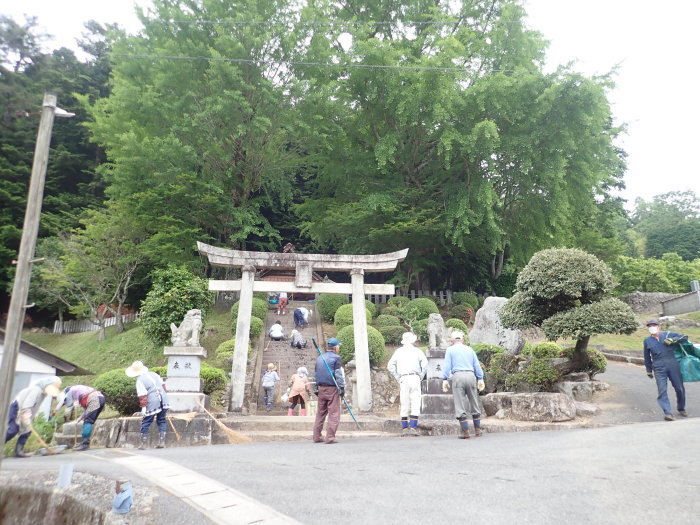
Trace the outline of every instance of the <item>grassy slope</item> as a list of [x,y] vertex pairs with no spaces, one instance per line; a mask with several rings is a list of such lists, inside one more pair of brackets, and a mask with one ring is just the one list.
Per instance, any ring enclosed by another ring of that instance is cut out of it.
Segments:
[[[96,375],[109,370],[128,367],[134,360],[141,360],[148,366],[166,366],[167,360],[163,353],[163,348],[155,345],[146,338],[140,326],[136,323],[130,323],[123,334],[116,334],[114,327],[107,328],[105,341],[98,341],[98,332],[59,335],[24,332],[23,338],[64,359],[91,371],[95,375],[64,377],[64,384],[91,383]],[[202,337],[200,343],[207,349],[209,357],[204,361],[214,365],[214,353],[220,343],[231,338],[230,321],[230,312],[214,312],[205,319],[205,331],[209,334]]]

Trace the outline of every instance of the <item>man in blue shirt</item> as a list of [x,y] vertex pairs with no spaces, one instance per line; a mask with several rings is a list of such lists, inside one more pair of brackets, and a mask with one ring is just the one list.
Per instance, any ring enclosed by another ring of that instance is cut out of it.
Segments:
[[452,374],[452,390],[456,416],[461,427],[460,439],[470,439],[468,417],[472,417],[476,437],[480,437],[482,433],[480,422],[480,414],[478,392],[484,389],[485,385],[483,380],[484,374],[474,350],[464,344],[464,333],[455,330],[451,337],[453,343],[446,351],[443,372],[443,392],[447,393],[449,389],[449,383],[448,379]]
[[319,443],[323,441],[322,432],[326,417],[328,415],[328,422],[326,433],[325,442],[329,444],[336,443],[335,435],[340,421],[340,399],[344,396],[345,380],[341,359],[338,354],[341,344],[337,338],[330,338],[327,343],[328,351],[317,358],[315,366],[315,393],[318,397],[317,411],[313,431],[313,441]]
[[674,420],[667,391],[667,383],[669,379],[676,393],[678,413],[683,417],[689,416],[685,410],[685,390],[679,364],[672,347],[674,343],[687,340],[687,336],[673,332],[659,332],[659,322],[655,319],[647,321],[647,326],[651,335],[644,340],[644,357],[647,374],[649,378],[655,378],[658,392],[657,400],[664,413],[664,419],[668,421]]

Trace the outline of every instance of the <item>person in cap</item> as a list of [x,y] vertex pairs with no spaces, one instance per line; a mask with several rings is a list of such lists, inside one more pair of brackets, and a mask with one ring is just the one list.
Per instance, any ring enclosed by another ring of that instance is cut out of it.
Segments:
[[421,382],[427,372],[428,363],[424,352],[413,345],[417,340],[417,336],[409,331],[402,335],[401,346],[394,353],[388,363],[387,368],[400,384],[400,411],[402,436],[418,436],[417,428],[421,402]]
[[443,392],[447,393],[449,389],[449,379],[452,375],[452,390],[456,417],[460,425],[460,439],[469,439],[469,417],[473,420],[476,438],[482,435],[480,422],[480,413],[478,393],[486,387],[483,380],[484,374],[474,350],[464,343],[464,333],[455,330],[451,335],[452,345],[446,349],[443,372]]
[[275,341],[282,341],[285,337],[284,329],[281,324],[281,323],[278,319],[269,329],[268,333],[271,339]]
[[263,374],[262,385],[264,392],[263,400],[266,406],[266,411],[270,411],[274,403],[275,389],[276,385],[280,378],[276,370],[274,363],[268,363],[266,372]]
[[19,434],[14,451],[14,456],[19,458],[28,457],[24,450],[27,441],[33,429],[32,422],[37,415],[46,397],[59,397],[62,380],[56,376],[49,376],[39,380],[30,386],[21,390],[11,404],[8,415],[7,430],[5,438],[6,443]]
[[170,407],[169,400],[165,389],[165,385],[160,375],[151,371],[140,361],[136,361],[124,371],[128,377],[136,377],[136,390],[142,415],[142,421],[140,431],[140,443],[138,448],[142,450],[146,447],[150,426],[155,418],[159,431],[159,440],[156,448],[164,448],[167,429],[166,417],[167,411]]
[[94,425],[99,415],[103,410],[105,405],[105,399],[103,393],[91,387],[83,385],[74,385],[65,388],[57,400],[56,411],[65,405],[65,421],[71,420],[76,406],[83,407],[83,412],[76,422],[83,421],[82,438],[81,443],[75,445],[72,450],[81,451],[89,449],[92,434]]
[[651,319],[646,324],[650,335],[643,340],[645,366],[648,377],[656,380],[658,394],[657,399],[660,406],[664,413],[664,419],[671,422],[675,419],[673,415],[667,391],[668,381],[670,380],[676,394],[678,414],[686,418],[688,415],[685,409],[685,390],[679,364],[672,347],[673,343],[687,341],[687,336],[677,333],[668,331],[660,332],[659,320]]
[[289,398],[290,406],[288,409],[288,416],[294,416],[294,410],[299,403],[300,407],[300,415],[305,416],[307,415],[306,408],[306,402],[310,388],[307,368],[302,366],[298,368],[296,373],[290,378],[289,387],[287,391]]
[[337,338],[332,338],[327,341],[327,351],[317,357],[315,365],[315,375],[316,383],[314,392],[318,397],[318,406],[313,431],[313,441],[317,443],[323,442],[322,432],[326,417],[328,417],[325,442],[331,444],[336,442],[335,436],[340,420],[340,398],[343,397],[346,383],[342,367],[342,360],[338,354],[341,344]]

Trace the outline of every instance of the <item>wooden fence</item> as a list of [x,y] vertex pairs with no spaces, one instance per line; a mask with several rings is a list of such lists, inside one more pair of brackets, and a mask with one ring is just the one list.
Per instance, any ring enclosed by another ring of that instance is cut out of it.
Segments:
[[[409,290],[406,294],[402,294],[397,288],[395,295],[377,294],[367,294],[366,299],[376,304],[386,304],[391,297],[398,296],[405,296],[411,299],[422,297],[434,297],[439,305],[452,304],[452,290],[446,290],[429,291],[419,290]],[[239,292],[217,292],[215,303],[220,308],[230,307],[239,299]],[[351,295],[347,298],[351,301]]]
[[[62,326],[60,321],[55,321],[53,329],[53,333],[57,334],[66,333],[77,333],[93,331],[98,331],[100,327],[88,319],[79,319],[75,320],[63,321]],[[139,316],[139,312],[135,313],[122,315],[122,319],[124,324],[135,321]],[[105,327],[108,327],[116,325],[116,317],[105,318]]]

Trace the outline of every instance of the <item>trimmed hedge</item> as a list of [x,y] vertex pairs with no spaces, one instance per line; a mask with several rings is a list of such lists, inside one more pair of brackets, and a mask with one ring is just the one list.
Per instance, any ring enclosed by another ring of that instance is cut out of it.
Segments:
[[[383,358],[385,350],[385,340],[381,333],[375,328],[367,326],[368,336],[369,358],[371,365],[376,365],[380,363]],[[354,329],[351,324],[339,330],[336,336],[342,344],[340,348],[340,355],[344,364],[355,358],[354,347]]]
[[446,327],[450,327],[454,329],[463,332],[466,336],[468,333],[468,328],[466,324],[460,319],[454,318],[450,318],[445,323]]
[[479,305],[478,298],[473,292],[454,292],[452,295],[452,301],[454,305],[464,305],[469,307],[473,309],[477,309]]
[[371,317],[373,318],[377,316],[378,310],[377,306],[369,300],[365,300],[365,309],[371,313]]
[[554,342],[542,342],[524,349],[523,348],[522,355],[530,355],[535,358],[556,358],[563,357],[564,353],[562,346]]
[[319,313],[323,321],[330,323],[334,321],[335,314],[339,307],[349,302],[347,296],[342,294],[320,294],[316,302]]
[[[253,297],[252,302],[252,316],[263,320],[266,319],[267,313],[269,309],[268,301]],[[240,301],[236,301],[231,308],[232,321],[235,331],[235,326],[237,318]]]
[[603,353],[598,350],[594,348],[588,348],[587,352],[589,359],[589,361],[585,371],[587,371],[592,379],[596,374],[605,372],[607,367],[607,361]]
[[[353,324],[353,315],[352,304],[346,304],[339,307],[335,314],[334,319],[334,325],[339,329],[347,326]],[[366,308],[365,312],[367,319],[367,324],[369,325],[371,321],[372,315],[370,311]]]
[[410,321],[426,319],[433,313],[439,313],[439,310],[435,302],[428,298],[418,298],[413,300],[412,300],[402,308],[400,316],[404,321],[410,322]]
[[387,305],[396,307],[400,308],[404,306],[410,302],[410,300],[408,297],[400,296],[395,296],[390,298],[389,298],[387,302]]
[[127,377],[125,373],[125,368],[119,368],[102,373],[96,378],[93,387],[104,394],[106,401],[116,410],[123,415],[131,415],[140,410],[138,398],[136,394],[136,378]]
[[485,343],[477,343],[479,344],[470,345],[477,355],[479,359],[487,368],[491,363],[495,356],[501,355],[505,353],[505,349],[501,346]]
[[404,326],[394,325],[388,326],[382,326],[378,327],[378,330],[384,338],[385,342],[388,344],[396,345],[400,345],[403,333],[407,331]]
[[380,311],[384,315],[390,315],[401,318],[401,308],[397,306],[386,306]]
[[381,314],[374,320],[373,325],[379,329],[383,327],[396,326],[401,326],[401,322],[399,318],[395,316],[386,314]]
[[[250,333],[250,339],[255,339],[259,337],[263,332],[264,324],[263,320],[255,316],[251,316]],[[233,318],[232,326],[231,328],[234,335],[236,334],[237,326],[237,318]]]
[[450,310],[450,314],[453,318],[457,318],[461,320],[466,323],[470,323],[474,321],[474,309],[466,305],[454,305]]

